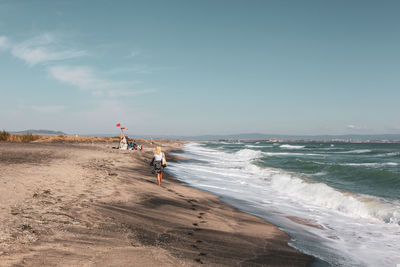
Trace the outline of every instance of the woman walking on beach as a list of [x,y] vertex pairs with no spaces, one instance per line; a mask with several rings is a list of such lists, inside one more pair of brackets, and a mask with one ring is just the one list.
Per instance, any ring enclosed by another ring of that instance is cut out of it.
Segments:
[[153,165],[153,169],[152,173],[157,175],[158,184],[161,185],[163,171],[166,166],[167,166],[166,161],[165,155],[162,151],[160,146],[157,146],[152,160],[150,164],[151,165]]

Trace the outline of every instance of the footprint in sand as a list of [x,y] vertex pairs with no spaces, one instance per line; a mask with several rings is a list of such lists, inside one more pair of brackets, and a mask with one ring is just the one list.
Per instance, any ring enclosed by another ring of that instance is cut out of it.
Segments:
[[201,264],[203,264],[203,262],[200,258],[196,258],[195,261]]

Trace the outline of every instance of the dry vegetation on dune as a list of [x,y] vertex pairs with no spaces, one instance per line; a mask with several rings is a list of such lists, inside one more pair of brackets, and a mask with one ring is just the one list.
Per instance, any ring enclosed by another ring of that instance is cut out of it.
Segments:
[[[0,134],[0,142],[20,143],[37,142],[63,143],[93,143],[100,142],[98,143],[105,142],[120,142],[120,136],[110,137],[105,137],[83,136],[76,136],[62,135],[54,136],[56,135],[51,136],[35,135],[29,133],[27,134],[12,134],[3,130]],[[138,142],[145,143],[149,143],[156,145],[164,146],[168,144],[177,143],[173,140],[157,139],[152,139],[152,141],[140,138],[133,138]]]
[[3,130],[4,131],[0,132],[0,142],[31,142],[39,139],[40,137],[41,136],[29,134],[31,133],[21,135],[11,134]]
[[0,142],[26,143],[29,142],[66,142],[71,143],[76,142],[80,143],[101,142],[118,142],[120,137],[87,137],[83,136],[81,137],[64,135],[54,136],[49,136],[33,135],[29,133],[27,134],[11,134],[3,130],[0,134]]
[[119,137],[96,137],[76,136],[60,135],[58,136],[39,136],[39,138],[36,142],[76,142],[81,143],[100,142],[119,142]]

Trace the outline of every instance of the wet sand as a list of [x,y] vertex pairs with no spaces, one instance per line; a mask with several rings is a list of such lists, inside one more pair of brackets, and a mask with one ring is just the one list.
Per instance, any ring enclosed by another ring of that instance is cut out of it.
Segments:
[[[54,144],[42,143],[18,144],[0,143],[0,266],[196,266],[200,265],[219,266],[307,266],[313,259],[288,246],[289,237],[276,227],[259,218],[239,211],[221,202],[217,196],[183,185],[173,177],[165,175],[162,186],[158,186],[149,164],[154,146],[144,142],[145,151],[121,151],[110,148],[116,144],[107,143],[89,144]],[[179,148],[179,143],[169,142],[163,144],[166,151]],[[168,160],[177,160],[167,152]]]

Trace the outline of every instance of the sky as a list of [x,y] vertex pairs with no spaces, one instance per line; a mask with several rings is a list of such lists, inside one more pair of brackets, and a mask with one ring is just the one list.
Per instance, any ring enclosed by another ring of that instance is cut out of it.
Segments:
[[0,130],[15,131],[30,129],[60,130],[72,134],[118,134],[117,122],[128,128],[131,135],[188,135],[254,133],[279,134],[367,134],[400,133],[400,1],[319,1],[253,0],[247,1],[225,0],[140,1],[72,0],[20,1],[0,0]]

